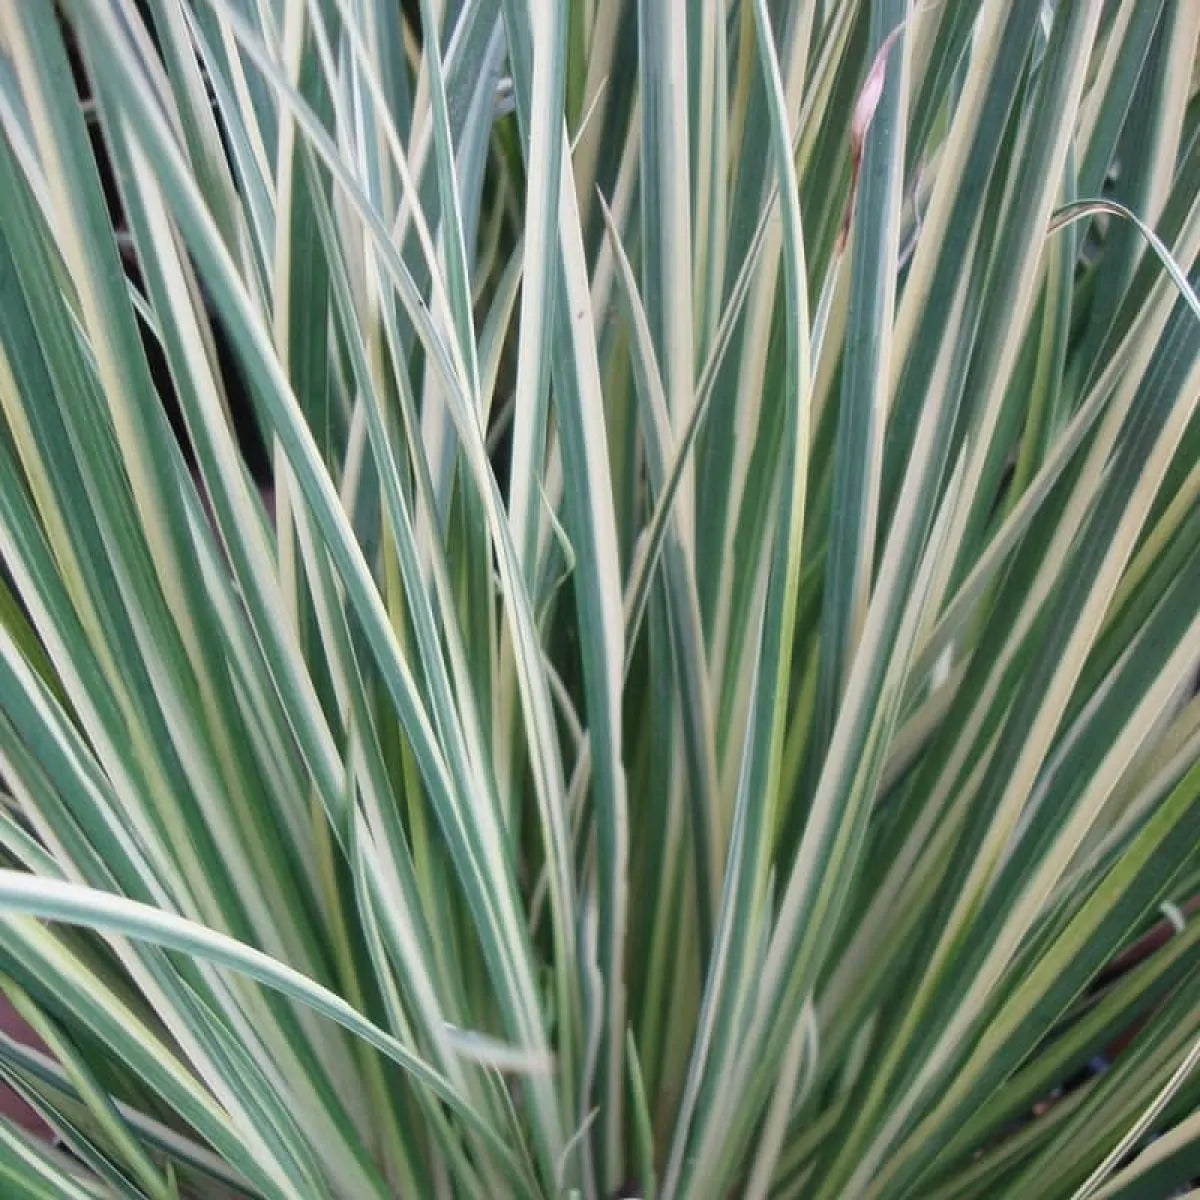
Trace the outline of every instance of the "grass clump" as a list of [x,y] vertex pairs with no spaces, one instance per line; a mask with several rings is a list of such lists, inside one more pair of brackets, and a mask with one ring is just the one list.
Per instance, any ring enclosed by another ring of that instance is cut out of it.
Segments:
[[1200,1173],[1200,922],[1189,915],[1200,889],[1200,299],[1200,103],[1194,83],[1200,9],[1188,0],[700,1],[66,0],[0,4],[0,982],[42,1044],[0,1037],[0,1073],[54,1130],[53,1142],[0,1123],[0,1191],[50,1197],[727,1196],[898,1198],[1161,1196]]

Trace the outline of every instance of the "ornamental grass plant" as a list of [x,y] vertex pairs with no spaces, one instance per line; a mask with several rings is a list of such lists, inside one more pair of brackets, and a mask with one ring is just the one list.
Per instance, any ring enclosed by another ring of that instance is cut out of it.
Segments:
[[0,1122],[0,1195],[97,1200],[609,1197],[984,1200],[1166,1198],[1200,1171],[1200,320],[1200,3],[1174,0],[0,0],[0,987],[35,1037],[0,1036],[0,1079],[40,1116],[41,1132]]

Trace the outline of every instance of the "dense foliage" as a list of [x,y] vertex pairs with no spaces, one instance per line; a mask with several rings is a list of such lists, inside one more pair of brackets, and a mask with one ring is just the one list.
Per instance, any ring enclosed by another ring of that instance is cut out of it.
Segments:
[[0,984],[37,1039],[0,1035],[0,1072],[54,1135],[0,1121],[0,1194],[44,1197],[771,1196],[815,1199],[1165,1197],[1200,1168],[1200,698],[1200,299],[1200,97],[1195,86],[1200,4],[1182,0],[65,0],[0,0]]

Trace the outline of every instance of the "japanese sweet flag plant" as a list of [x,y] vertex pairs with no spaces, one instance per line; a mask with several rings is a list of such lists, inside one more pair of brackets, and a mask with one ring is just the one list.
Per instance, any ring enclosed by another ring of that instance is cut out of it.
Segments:
[[59,1198],[766,1197],[836,1200],[1165,1197],[1200,1174],[1200,418],[1200,99],[1195,86],[1200,4],[1174,0],[0,0],[0,980],[15,1032],[0,1035],[7,1118],[0,1122],[0,1195]]

